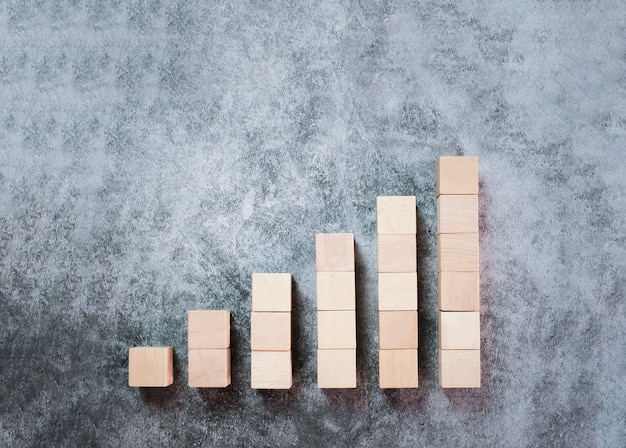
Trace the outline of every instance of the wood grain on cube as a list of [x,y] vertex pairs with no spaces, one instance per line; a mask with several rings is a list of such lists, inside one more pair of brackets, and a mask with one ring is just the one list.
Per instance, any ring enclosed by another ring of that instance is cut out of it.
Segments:
[[259,350],[276,351],[286,351],[291,349],[291,313],[287,312],[252,312],[251,317],[251,350],[255,351]]
[[418,315],[417,311],[381,311],[379,314],[379,343],[380,349],[418,349]]
[[356,306],[356,280],[354,272],[317,272],[317,310],[354,310]]
[[251,354],[251,387],[254,389],[289,389],[292,385],[292,366],[291,351],[253,351]]
[[189,387],[202,388],[224,388],[231,384],[231,367],[230,348],[227,349],[194,349],[188,351],[188,383]]
[[318,350],[317,355],[318,366],[317,379],[319,388],[356,388],[357,379],[356,364],[356,349],[348,349],[346,350]]
[[379,350],[379,380],[380,388],[418,388],[418,353],[416,349],[410,349],[408,350]]
[[290,273],[252,273],[252,311],[279,311],[286,312],[291,311],[292,303],[292,277]]
[[472,233],[468,234],[438,234],[438,268],[439,272],[457,271],[474,272],[479,271],[479,238],[477,233]]
[[478,158],[475,156],[444,156],[437,159],[436,176],[436,192],[437,196],[444,194],[446,195],[451,194],[478,195]]
[[438,233],[478,233],[478,195],[440,195],[437,199],[437,225]]
[[479,280],[479,272],[440,272],[438,279],[438,299],[439,309],[443,311],[479,311],[480,305]]
[[416,234],[417,229],[416,218],[416,196],[379,196],[377,199],[377,234]]
[[128,378],[129,386],[134,387],[167,387],[173,383],[173,347],[170,346],[166,347],[134,347],[129,349],[129,374]]
[[356,318],[355,311],[318,311],[318,349],[356,349]]
[[316,234],[316,268],[317,272],[350,272],[355,270],[354,245],[354,235],[351,233],[339,233],[335,234]]
[[476,349],[480,349],[480,316],[479,312],[453,312],[439,311],[438,315],[439,337],[439,348],[443,350],[456,349],[465,349],[469,350]]
[[378,273],[378,302],[380,311],[389,310],[418,310],[418,283],[417,272],[410,272],[406,273]]
[[230,347],[230,312],[226,310],[190,310],[188,313],[188,349],[221,349]]
[[477,388],[481,387],[481,373],[480,350],[439,350],[439,383],[442,388]]
[[416,235],[378,235],[378,272],[388,273],[393,272],[397,273],[404,272],[417,272],[417,244]]

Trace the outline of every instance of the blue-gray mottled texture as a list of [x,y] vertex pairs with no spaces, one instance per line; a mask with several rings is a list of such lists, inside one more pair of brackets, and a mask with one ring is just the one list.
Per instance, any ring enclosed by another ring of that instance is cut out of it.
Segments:
[[[185,447],[194,446],[626,446],[626,8],[623,0],[605,1],[314,2],[79,1],[0,2],[0,447],[54,446]],[[483,387],[479,390],[443,390],[438,386],[435,161],[439,155],[479,155],[480,167]],[[380,195],[417,195],[419,234],[420,388],[384,392],[378,388],[375,199]],[[316,338],[314,233],[354,231],[357,248],[359,385],[356,390],[322,391],[316,387]],[[288,392],[250,390],[249,325],[251,272],[285,271],[294,273],[294,387]],[[231,309],[232,315],[233,385],[224,391],[187,388],[186,309]],[[130,345],[173,345],[176,353],[176,383],[165,391],[127,387],[127,350]]]

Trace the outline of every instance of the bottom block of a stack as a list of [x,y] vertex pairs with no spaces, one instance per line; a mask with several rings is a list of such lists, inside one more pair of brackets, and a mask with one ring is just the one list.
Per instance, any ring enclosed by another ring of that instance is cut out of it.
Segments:
[[225,349],[199,349],[189,350],[188,355],[188,383],[189,387],[205,388],[224,388],[231,384],[231,369],[230,348]]
[[318,388],[356,388],[356,349],[340,349],[338,350],[318,350]]
[[439,383],[442,388],[477,388],[481,387],[481,375],[480,350],[439,350]]
[[291,351],[252,351],[251,356],[251,387],[254,389],[290,389],[292,385],[292,366]]
[[173,347],[170,346],[166,347],[134,347],[129,349],[129,386],[134,387],[167,387],[173,383]]
[[379,350],[379,380],[380,388],[418,388],[418,352],[415,348],[405,350]]

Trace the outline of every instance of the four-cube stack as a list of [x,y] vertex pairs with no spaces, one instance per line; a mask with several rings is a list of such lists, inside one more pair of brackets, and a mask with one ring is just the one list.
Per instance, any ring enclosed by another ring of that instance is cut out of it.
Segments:
[[189,310],[188,315],[188,387],[207,388],[224,388],[231,384],[230,322],[230,310]]

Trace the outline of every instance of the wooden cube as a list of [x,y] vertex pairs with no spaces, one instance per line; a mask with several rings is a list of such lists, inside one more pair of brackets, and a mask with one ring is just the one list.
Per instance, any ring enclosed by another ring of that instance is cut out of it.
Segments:
[[439,383],[442,388],[477,388],[481,387],[481,373],[480,350],[439,350]]
[[166,387],[172,384],[174,379],[173,370],[173,347],[168,346],[166,347],[134,347],[129,349],[129,374],[128,379],[130,387]]
[[417,272],[417,246],[416,235],[378,235],[378,272],[388,273],[413,272]]
[[480,312],[453,312],[439,311],[438,316],[439,338],[439,348],[443,350],[475,350],[480,349]]
[[291,349],[291,313],[287,312],[252,312],[251,317],[251,351],[287,351]]
[[226,310],[190,310],[188,313],[188,349],[223,349],[230,347],[230,312]]
[[379,345],[381,350],[394,349],[418,349],[418,315],[417,311],[381,311],[379,314]]
[[349,350],[318,350],[317,354],[318,360],[318,369],[317,376],[319,388],[356,388],[356,349]]
[[355,311],[318,311],[318,349],[356,349],[356,318]]
[[252,351],[251,356],[251,387],[254,389],[290,389],[292,385],[292,366],[291,351]]
[[478,158],[475,156],[446,156],[438,158],[436,172],[436,192],[437,196],[444,194],[457,194],[478,195]]
[[380,388],[418,388],[418,351],[414,349],[406,350],[379,350],[379,380]]
[[416,196],[379,196],[377,199],[377,234],[417,234],[416,206]]
[[317,310],[355,310],[356,300],[356,291],[355,272],[317,272]]
[[438,303],[440,311],[479,311],[480,305],[479,280],[479,272],[440,272],[438,279]]
[[437,199],[437,223],[438,233],[478,233],[478,195],[440,195]]
[[252,311],[276,311],[287,312],[291,311],[292,305],[292,277],[290,273],[252,273]]
[[439,272],[460,271],[470,271],[479,272],[479,238],[477,233],[471,233],[469,234],[438,234],[438,266]]
[[231,371],[230,348],[226,349],[194,349],[188,351],[188,383],[189,387],[200,388],[224,388],[231,384]]
[[378,273],[378,302],[380,311],[407,310],[418,310],[418,281],[417,272],[410,272],[406,273]]
[[335,234],[316,234],[316,268],[317,272],[353,272],[355,269],[354,244],[354,237],[352,233],[339,233]]

